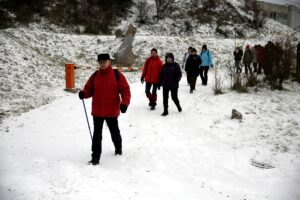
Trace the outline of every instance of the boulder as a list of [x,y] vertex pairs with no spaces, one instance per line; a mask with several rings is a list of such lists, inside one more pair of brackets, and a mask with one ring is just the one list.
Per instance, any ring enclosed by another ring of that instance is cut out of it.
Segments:
[[136,57],[133,53],[132,48],[132,44],[134,40],[135,34],[137,30],[131,23],[127,31],[122,43],[118,50],[114,55],[115,60],[115,64],[119,65],[120,66],[128,66],[126,67],[133,65],[135,62]]
[[232,114],[231,119],[240,119],[241,121],[242,117],[242,114],[238,111],[236,109],[232,109]]

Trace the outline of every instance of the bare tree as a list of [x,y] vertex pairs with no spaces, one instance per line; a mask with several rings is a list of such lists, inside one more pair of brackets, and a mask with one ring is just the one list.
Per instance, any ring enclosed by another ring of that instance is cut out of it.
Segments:
[[251,13],[253,15],[253,19],[252,23],[253,23],[255,29],[262,28],[265,21],[265,15],[262,10],[257,1],[258,0],[245,0],[245,10],[247,13]]
[[148,15],[149,5],[148,5],[146,0],[139,0],[137,4],[138,14],[138,22],[142,24],[145,24],[146,23],[148,19]]
[[157,17],[158,19],[162,19],[165,18],[166,15],[169,11],[170,13],[171,7],[172,7],[175,0],[155,0],[156,5]]

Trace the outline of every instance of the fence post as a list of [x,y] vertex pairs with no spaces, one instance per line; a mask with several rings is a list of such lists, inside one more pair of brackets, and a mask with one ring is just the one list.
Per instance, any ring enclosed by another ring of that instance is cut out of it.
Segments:
[[65,64],[65,74],[66,86],[66,90],[74,89],[75,87],[75,79],[74,64],[72,63],[69,63]]

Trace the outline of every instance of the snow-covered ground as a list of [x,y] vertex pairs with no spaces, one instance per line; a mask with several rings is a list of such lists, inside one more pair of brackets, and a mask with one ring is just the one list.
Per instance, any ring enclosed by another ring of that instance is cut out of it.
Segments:
[[[124,156],[113,156],[114,151],[107,127],[104,132],[103,151],[100,165],[95,167],[85,165],[90,158],[90,139],[82,104],[77,95],[64,92],[64,63],[72,62],[79,66],[96,66],[96,57],[98,53],[107,52],[113,55],[121,44],[122,40],[113,36],[98,36],[70,34],[52,25],[46,28],[41,28],[41,24],[33,24],[28,27],[0,30],[0,200],[65,199],[181,199],[247,199],[300,200],[300,181],[300,86],[296,83],[284,81],[284,91],[271,91],[264,84],[255,92],[240,94],[225,89],[225,94],[217,96],[213,94],[213,71],[218,68],[224,85],[228,85],[225,67],[233,64],[232,52],[235,45],[244,46],[248,44],[263,44],[281,35],[289,35],[293,32],[287,27],[273,21],[267,21],[266,28],[257,32],[249,32],[247,39],[226,39],[215,36],[213,26],[201,25],[189,36],[170,36],[172,32],[178,32],[180,27],[172,26],[172,21],[166,19],[162,28],[165,32],[147,27],[139,27],[133,45],[133,53],[138,56],[135,66],[140,67],[153,47],[157,48],[162,60],[166,52],[173,52],[178,63],[188,47],[192,46],[198,49],[205,43],[213,53],[215,69],[209,72],[209,86],[203,88],[198,81],[196,93],[190,95],[185,76],[180,83],[179,96],[183,109],[183,113],[178,113],[170,100],[170,116],[161,117],[162,109],[161,90],[159,96],[157,110],[150,112],[144,92],[144,86],[139,83],[140,73],[126,73],[132,92],[132,102],[127,113],[120,116],[119,121],[123,138]],[[92,71],[76,70],[76,87],[82,87],[85,81]],[[229,119],[233,108],[240,110],[245,118],[241,121]],[[125,31],[131,20],[121,22],[120,28]],[[234,6],[239,7],[241,1],[232,1]],[[86,100],[87,108],[90,112],[90,100]],[[258,168],[263,165],[269,169]]]
[[[131,86],[132,100],[127,113],[120,116],[119,121],[123,142],[123,156],[115,156],[108,129],[104,126],[103,141],[103,152],[99,166],[90,166],[86,163],[90,158],[90,149],[91,143],[82,103],[76,95],[59,90],[54,93],[59,97],[53,103],[45,105],[16,117],[7,118],[2,125],[0,135],[0,154],[1,158],[0,171],[0,188],[1,200],[64,199],[80,200],[87,199],[162,199],[219,200],[228,199],[235,200],[246,199],[298,200],[300,196],[300,134],[300,86],[295,83],[284,84],[286,91],[273,91],[261,88],[258,93],[238,94],[232,92],[216,96],[212,92],[213,72],[209,71],[209,85],[205,87],[198,82],[195,94],[190,94],[185,75],[180,83],[179,97],[184,112],[178,113],[174,104],[170,101],[169,115],[165,117],[159,116],[163,112],[161,91],[159,91],[158,105],[155,111],[149,110],[144,92],[144,86],[139,81],[140,74],[126,74]],[[243,121],[229,119],[233,108],[239,110],[243,115]],[[253,165],[257,163],[272,167],[269,169],[263,169]],[[91,100],[86,100],[87,109],[89,113]],[[93,119],[89,115],[91,126]]]

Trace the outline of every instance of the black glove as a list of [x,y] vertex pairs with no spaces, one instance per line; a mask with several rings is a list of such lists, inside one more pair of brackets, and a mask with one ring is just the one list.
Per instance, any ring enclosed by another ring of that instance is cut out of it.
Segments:
[[214,68],[212,64],[211,67],[212,68]]
[[144,81],[144,77],[141,77],[141,82],[143,85]]
[[158,84],[157,89],[160,90],[161,85],[159,85]]
[[120,104],[120,107],[121,113],[126,113],[127,109],[127,105],[123,104]]
[[78,94],[80,99],[83,99],[85,95],[84,96],[84,91],[80,91]]

